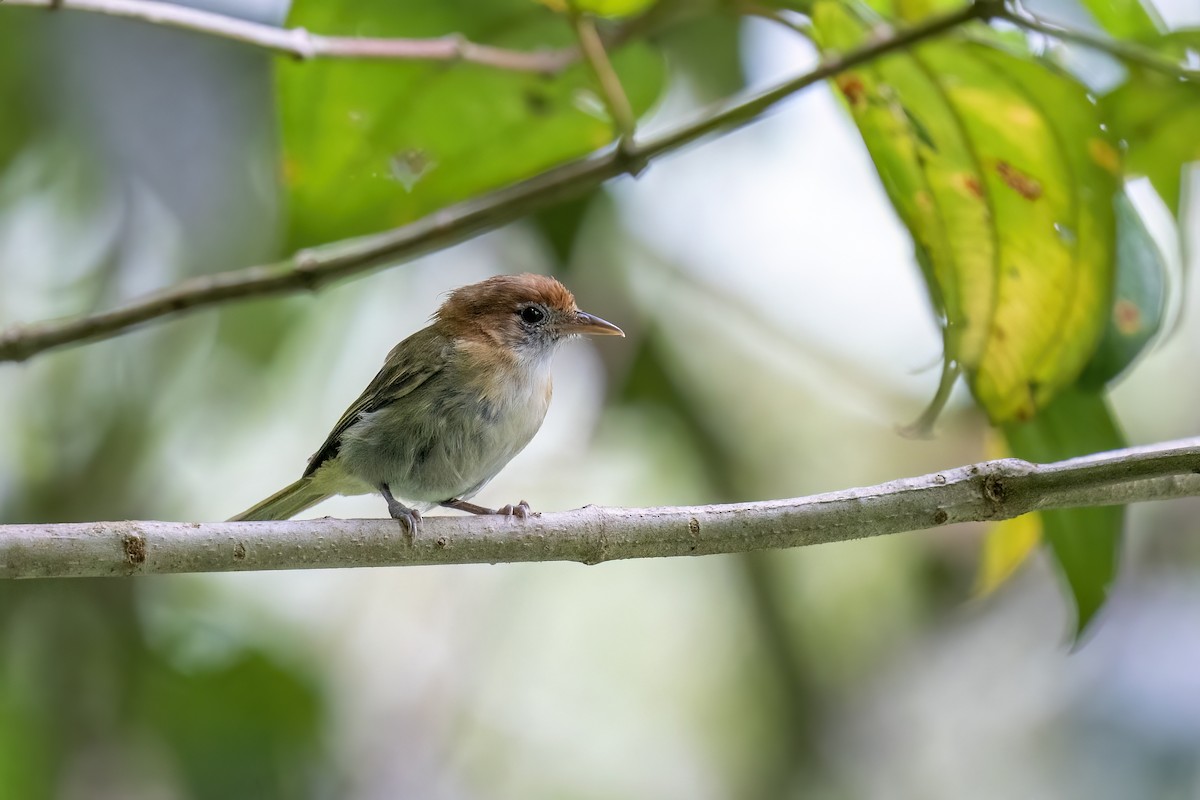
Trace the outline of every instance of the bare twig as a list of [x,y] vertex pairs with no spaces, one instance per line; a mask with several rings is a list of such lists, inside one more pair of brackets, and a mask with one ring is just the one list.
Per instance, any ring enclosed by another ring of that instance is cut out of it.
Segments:
[[536,515],[527,520],[493,517],[426,517],[411,542],[394,519],[342,520],[327,518],[303,521],[198,523],[112,522],[0,526],[0,578],[66,577],[402,565],[554,561],[575,561],[591,564],[620,559],[715,554],[812,545],[942,526],[954,522],[1008,519],[1031,511],[1200,495],[1200,441],[1200,437],[1041,465],[1014,459],[991,461],[878,485],[794,499],[729,505],[637,509],[585,508],[568,512]]
[[429,251],[454,244],[591,189],[602,182],[717,131],[743,126],[788,96],[850,68],[992,14],[991,2],[972,5],[877,39],[870,44],[826,61],[811,71],[762,92],[712,107],[691,121],[635,143],[623,150],[614,146],[479,197],[460,202],[390,231],[301,251],[285,261],[194,278],[109,311],[60,320],[13,326],[0,332],[0,361],[19,361],[52,348],[113,337],[140,323],[226,302],[316,289],[329,282],[404,261]]
[[811,35],[811,30],[807,24],[792,17],[787,10],[764,5],[747,0],[746,2],[737,2],[734,7],[742,15],[761,18],[788,29],[807,38]]
[[511,50],[472,42],[461,36],[453,35],[434,38],[374,38],[327,36],[312,33],[302,28],[283,28],[157,0],[0,0],[0,5],[50,8],[86,12],[140,21],[161,26],[187,30],[254,46],[304,60],[320,58],[411,60],[468,62],[505,70],[553,74],[576,62],[580,53],[574,48],[530,52]]
[[596,81],[619,134],[619,148],[628,153],[632,149],[636,118],[627,96],[591,17],[573,10],[570,15],[581,52]]
[[1004,20],[1024,29],[1044,34],[1053,38],[1078,44],[1103,52],[1120,60],[1142,66],[1182,80],[1192,81],[1200,77],[1200,71],[1159,55],[1139,44],[1131,43],[1046,22],[1028,14],[1017,13],[1005,8],[995,14],[995,18]]

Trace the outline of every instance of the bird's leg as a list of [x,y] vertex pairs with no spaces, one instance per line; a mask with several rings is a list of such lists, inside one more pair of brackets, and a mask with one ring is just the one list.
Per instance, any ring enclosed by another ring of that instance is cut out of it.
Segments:
[[498,513],[494,510],[459,499],[452,499],[439,503],[440,506],[477,515],[492,515]]
[[390,516],[400,522],[410,540],[414,534],[416,526],[421,520],[421,514],[416,509],[407,507],[394,498],[387,483],[381,483],[378,488],[387,503]]
[[458,499],[453,499],[439,503],[443,507],[454,509],[478,515],[488,515],[515,516],[521,519],[527,519],[531,512],[531,507],[526,501],[522,500],[516,505],[508,504],[499,509],[491,509]]

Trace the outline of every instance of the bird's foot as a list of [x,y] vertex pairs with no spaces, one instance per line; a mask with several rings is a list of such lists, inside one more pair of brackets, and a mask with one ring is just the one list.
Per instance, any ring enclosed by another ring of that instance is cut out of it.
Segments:
[[409,508],[398,502],[393,503],[389,503],[388,508],[390,516],[399,521],[407,536],[411,539],[418,525],[421,521],[422,517],[419,511],[413,508]]
[[417,509],[408,507],[397,500],[391,493],[389,487],[381,484],[380,491],[387,503],[389,513],[392,518],[399,521],[407,539],[411,543],[417,527],[423,517]]

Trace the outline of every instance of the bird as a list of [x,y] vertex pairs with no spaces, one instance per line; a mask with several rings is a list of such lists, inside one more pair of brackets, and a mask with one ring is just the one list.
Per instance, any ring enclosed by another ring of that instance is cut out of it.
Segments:
[[397,344],[389,353],[381,370],[339,419],[299,479],[230,520],[285,520],[334,495],[381,494],[390,513],[411,537],[424,512],[438,506],[472,513],[527,517],[531,507],[524,501],[495,510],[467,502],[532,440],[544,420],[552,395],[551,360],[561,343],[581,335],[625,335],[618,326],[579,309],[571,292],[554,277],[528,273],[496,276],[452,290],[425,327]]

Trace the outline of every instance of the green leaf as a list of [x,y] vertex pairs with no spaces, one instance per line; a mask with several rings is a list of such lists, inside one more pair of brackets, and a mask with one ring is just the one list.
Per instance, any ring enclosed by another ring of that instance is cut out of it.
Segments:
[[[1065,509],[1041,512],[1044,536],[1066,582],[1077,611],[1077,635],[1082,633],[1106,600],[1117,567],[1124,513],[1122,506]],[[1054,401],[1029,422],[1008,424],[1004,428],[1005,438],[1013,455],[1029,461],[1043,463],[1124,447],[1126,443],[1100,390],[1072,388],[1059,394]]]
[[1161,326],[1166,305],[1166,264],[1163,254],[1127,195],[1121,193],[1117,200],[1117,267],[1116,290],[1108,322],[1096,352],[1081,377],[1080,384],[1098,389],[1118,377],[1142,351]]
[[[990,44],[947,37],[843,74],[838,82],[894,206],[929,263],[924,273],[933,299],[944,318],[945,358],[965,369],[976,399],[995,423],[1030,418],[1076,380],[1095,349],[1110,308],[1114,269],[1114,223],[1112,200],[1119,187],[1119,158],[1084,87],[1067,75],[1026,54],[1010,52]],[[814,26],[826,51],[843,51],[864,41],[869,25],[840,3],[821,2],[814,11]]]
[[[961,117],[948,102],[943,88],[922,60],[907,56],[880,59],[875,66],[844,73],[837,81],[898,214],[913,235],[935,304],[946,317],[949,357],[971,368],[978,364],[986,344],[988,327],[995,300],[995,246],[991,213],[983,188],[983,168],[964,130]],[[844,50],[855,46],[866,36],[863,24],[835,3],[818,3],[813,21],[827,49]]]
[[[290,198],[290,238],[295,247],[398,226],[447,205],[528,176],[607,144],[616,134],[584,66],[577,64],[553,77],[464,63],[331,60],[279,65],[278,76],[285,157],[282,176]],[[525,51],[553,49],[574,45],[569,23],[543,6],[524,0],[393,2],[389,0],[355,0],[339,3],[299,0],[289,23],[328,33],[370,36],[424,37],[462,34],[474,41]],[[636,112],[645,111],[657,96],[664,80],[661,60],[647,44],[634,42],[613,54],[613,61]]]
[[1181,198],[1182,176],[1185,165],[1200,159],[1200,88],[1193,84],[1183,83],[1149,70],[1133,70],[1125,84],[1105,97],[1102,102],[1107,122],[1115,136],[1125,142],[1127,148],[1124,163],[1125,172],[1131,176],[1146,176],[1175,216],[1179,217]]

